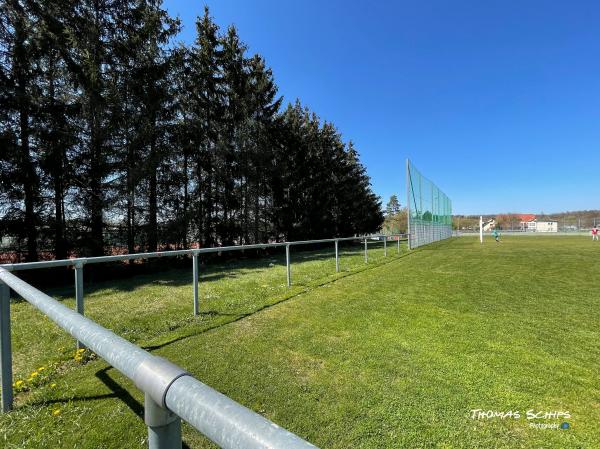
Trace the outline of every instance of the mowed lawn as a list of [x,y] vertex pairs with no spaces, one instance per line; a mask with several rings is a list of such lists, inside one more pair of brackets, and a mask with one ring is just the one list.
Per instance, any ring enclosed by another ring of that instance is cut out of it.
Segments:
[[[499,245],[488,239],[483,246],[473,237],[456,238],[397,256],[392,245],[387,259],[380,248],[373,250],[367,266],[358,248],[343,257],[343,272],[335,275],[332,256],[324,251],[296,254],[292,289],[285,288],[285,268],[280,256],[257,261],[248,260],[203,269],[201,317],[192,318],[190,272],[180,270],[87,287],[86,310],[91,317],[121,335],[186,368],[200,380],[322,448],[599,448],[600,440],[600,244],[584,237],[506,237]],[[36,369],[32,388],[18,394],[16,411],[0,417],[0,446],[8,448],[133,448],[146,446],[146,430],[142,416],[142,394],[126,379],[100,359],[83,364],[73,360],[73,340],[24,302],[12,304],[15,379],[27,380]],[[193,429],[184,424],[184,442],[190,448],[214,447]],[[473,409],[520,413],[520,418],[471,419]],[[569,412],[570,418],[527,420],[527,412]],[[541,429],[530,425],[569,423],[569,429]]]

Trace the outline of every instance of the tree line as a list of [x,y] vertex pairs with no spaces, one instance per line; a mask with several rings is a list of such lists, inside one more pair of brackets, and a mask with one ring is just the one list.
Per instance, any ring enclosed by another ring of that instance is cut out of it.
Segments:
[[211,246],[351,235],[376,231],[383,221],[381,206],[352,142],[345,142],[333,123],[324,121],[298,101],[285,105],[263,56],[250,53],[233,26],[220,30],[206,8],[196,22],[196,39],[190,46],[175,42],[182,25],[155,0],[89,0],[77,1],[6,0],[0,4],[0,229],[3,243],[22,249],[23,260],[34,261],[41,257],[98,256],[118,246],[131,253],[194,245]]

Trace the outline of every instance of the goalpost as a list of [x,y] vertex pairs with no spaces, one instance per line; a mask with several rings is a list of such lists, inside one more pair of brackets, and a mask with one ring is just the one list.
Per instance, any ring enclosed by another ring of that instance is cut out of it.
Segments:
[[451,200],[432,182],[421,174],[408,158],[406,162],[408,225],[409,240],[408,238],[409,250],[438,241],[452,237],[452,209]]

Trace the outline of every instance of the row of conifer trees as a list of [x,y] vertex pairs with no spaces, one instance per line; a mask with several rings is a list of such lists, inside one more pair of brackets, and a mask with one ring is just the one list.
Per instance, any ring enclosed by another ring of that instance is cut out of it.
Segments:
[[207,10],[197,20],[195,42],[189,46],[177,42],[180,20],[170,17],[158,0],[87,0],[79,1],[5,0],[0,6],[0,229],[4,246],[15,246],[29,262],[44,256],[62,258],[72,255],[102,255],[116,246],[130,252],[170,247],[208,246],[350,235],[378,230],[382,221],[381,206],[352,142],[344,142],[336,127],[297,102],[284,105],[270,70],[260,55],[250,54],[233,26],[223,30],[217,26]]

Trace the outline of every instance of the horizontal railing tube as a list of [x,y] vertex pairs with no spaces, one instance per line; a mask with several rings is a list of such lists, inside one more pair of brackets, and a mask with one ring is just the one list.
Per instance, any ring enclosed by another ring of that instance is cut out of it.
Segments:
[[0,269],[0,279],[23,298],[88,348],[103,358],[115,368],[128,377],[132,379],[137,368],[145,359],[155,357],[144,350],[67,307],[3,269]]
[[[159,357],[153,355],[58,302],[0,267],[0,280],[70,334],[89,348],[130,379],[159,407],[164,407],[186,421],[214,442],[224,449],[309,449],[315,446],[257,414],[192,377],[182,369]],[[151,438],[156,438],[169,423],[163,419],[156,419],[156,413],[146,414],[147,424],[151,425]],[[176,428],[168,432],[170,439]]]
[[166,400],[167,407],[222,448],[265,449],[305,449],[316,447],[252,411],[242,406],[231,399],[193,378],[189,376],[184,376],[176,380],[167,391]]
[[[231,251],[257,249],[261,249],[291,245],[303,245],[332,242],[336,241],[346,241],[381,238],[385,235],[359,236],[340,238],[286,242],[245,245],[179,250],[126,254],[122,255],[67,259],[11,264],[0,264],[0,267],[9,271],[15,271],[66,266],[75,266],[79,264],[90,264],[154,258],[181,256],[197,254],[217,253]],[[386,236],[406,237],[408,234],[390,234]]]

